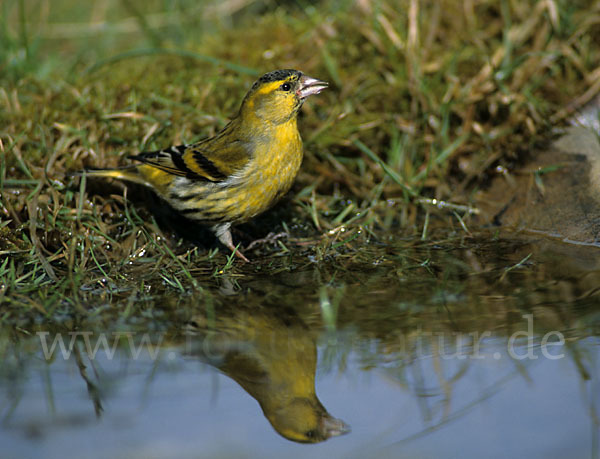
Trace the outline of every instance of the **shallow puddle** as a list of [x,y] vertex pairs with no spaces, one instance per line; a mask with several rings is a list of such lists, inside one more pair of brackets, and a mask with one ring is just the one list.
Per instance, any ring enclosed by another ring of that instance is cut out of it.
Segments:
[[[0,339],[0,404],[2,457],[124,457],[345,457],[599,457],[600,349],[599,271],[597,250],[543,240],[497,239],[491,237],[452,239],[434,244],[400,240],[392,246],[366,247],[348,259],[316,263],[300,258],[292,269],[219,278],[210,301],[191,296],[177,298],[178,314],[131,319],[108,330],[82,325],[51,329],[3,330]],[[168,305],[174,301],[173,295],[161,299]]]

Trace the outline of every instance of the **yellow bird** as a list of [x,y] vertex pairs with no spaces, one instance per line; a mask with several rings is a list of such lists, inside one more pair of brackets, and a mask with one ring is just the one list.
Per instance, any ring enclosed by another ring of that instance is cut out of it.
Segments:
[[146,152],[130,157],[139,164],[116,169],[90,170],[82,172],[89,176],[114,178],[144,185],[152,189],[178,212],[191,219],[209,225],[219,240],[245,262],[249,260],[232,244],[231,225],[245,222],[268,209],[289,190],[301,164],[303,153],[302,141],[297,126],[297,114],[306,98],[328,87],[328,83],[308,76],[297,70],[283,69],[266,73],[257,80],[245,97],[237,115],[215,136],[193,144],[176,146],[153,152]]

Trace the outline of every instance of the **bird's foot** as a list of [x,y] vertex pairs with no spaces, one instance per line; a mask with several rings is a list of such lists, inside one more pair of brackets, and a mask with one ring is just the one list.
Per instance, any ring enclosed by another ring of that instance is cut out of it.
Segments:
[[258,239],[251,242],[245,249],[247,251],[259,245],[269,243],[275,243],[279,239],[283,237],[287,237],[290,235],[286,232],[275,233],[271,232],[264,238]]
[[229,247],[236,256],[243,261],[247,263],[250,263],[250,260],[236,247],[232,245],[233,246]]
[[250,263],[250,260],[240,251],[238,247],[234,246],[232,238],[230,229],[231,225],[230,223],[225,223],[216,225],[212,228],[220,242],[232,251],[237,257],[245,262]]

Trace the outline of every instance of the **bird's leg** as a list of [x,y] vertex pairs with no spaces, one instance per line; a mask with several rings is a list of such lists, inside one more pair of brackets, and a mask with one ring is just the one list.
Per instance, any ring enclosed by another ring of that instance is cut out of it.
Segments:
[[234,252],[237,257],[246,262],[250,262],[239,249],[234,246],[231,233],[231,223],[222,223],[222,224],[213,225],[212,229],[220,242]]

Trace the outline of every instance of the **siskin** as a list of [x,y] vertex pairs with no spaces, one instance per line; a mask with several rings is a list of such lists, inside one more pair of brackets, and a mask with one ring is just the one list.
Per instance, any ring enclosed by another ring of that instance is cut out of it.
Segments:
[[237,115],[215,136],[193,144],[176,146],[161,150],[130,156],[137,164],[116,169],[90,170],[82,172],[89,176],[114,178],[144,185],[152,189],[178,212],[191,219],[209,225],[219,241],[245,261],[249,260],[232,244],[231,225],[245,222],[268,209],[289,190],[301,164],[303,153],[302,141],[297,126],[297,113],[308,96],[319,93],[329,85],[325,82],[310,77],[297,70],[285,69],[266,73],[257,80],[245,97]]

